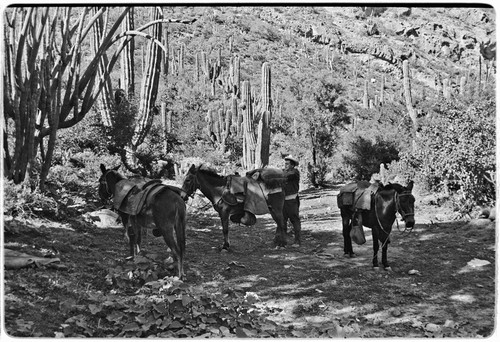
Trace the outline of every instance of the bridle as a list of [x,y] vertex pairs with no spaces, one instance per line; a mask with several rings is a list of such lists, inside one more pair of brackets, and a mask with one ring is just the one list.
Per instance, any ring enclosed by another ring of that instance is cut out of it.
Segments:
[[413,216],[414,214],[414,212],[405,212],[402,208],[400,204],[400,198],[403,197],[413,196],[412,194],[408,192],[404,192],[400,194],[399,195],[396,191],[395,196],[396,197],[395,199],[397,212],[399,212],[403,219],[404,219],[409,216]]
[[104,186],[106,193],[106,198],[104,199],[109,200],[114,194],[114,193],[110,191],[107,179],[107,177],[112,170],[109,170],[102,176],[102,180],[100,180],[100,185],[104,185]]
[[[399,194],[396,191],[395,196],[396,210],[402,217],[402,219],[406,221],[406,218],[410,216],[414,216],[414,212],[405,212],[401,206],[400,202],[400,198],[403,197],[413,196],[411,193],[406,191]],[[403,232],[410,232],[412,231],[413,227],[408,228],[406,226]],[[397,220],[396,219],[398,230],[398,231],[402,231],[399,228],[399,224]]]
[[186,194],[187,196],[193,198],[194,200],[194,196],[196,192],[196,191],[199,187],[199,183],[196,174],[195,173],[191,179],[192,185],[190,183],[190,189],[185,189],[183,185],[182,189]]
[[[195,173],[190,181],[194,184],[190,185],[190,189],[185,189],[183,185],[182,191],[186,192],[186,196],[191,198],[194,199],[194,196],[197,194],[196,191],[200,186],[197,176]],[[196,209],[197,210],[205,210],[213,204],[209,201],[209,203],[199,207],[192,206],[194,205],[187,204],[188,206]],[[186,200],[185,200],[187,203],[187,197]]]
[[[402,217],[404,221],[408,216],[413,216],[415,212],[405,212],[402,208],[400,202],[400,198],[404,196],[414,196],[409,192],[405,191],[400,194],[395,190],[394,197],[394,201],[396,205],[395,216],[398,212]],[[389,239],[390,232],[387,232],[384,228],[379,218],[379,215],[377,209],[377,200],[378,196],[375,193],[374,205],[374,209],[376,218],[380,228],[385,234],[386,232],[387,237],[382,246],[382,247],[386,244]],[[405,228],[403,232],[412,232],[413,227],[409,228]],[[396,218],[397,229],[401,232],[398,221]]]

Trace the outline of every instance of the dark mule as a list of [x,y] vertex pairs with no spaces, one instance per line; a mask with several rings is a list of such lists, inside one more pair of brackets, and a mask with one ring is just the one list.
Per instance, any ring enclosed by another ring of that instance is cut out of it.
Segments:
[[[224,241],[222,249],[229,249],[229,221],[230,215],[235,206],[230,204],[223,200],[223,195],[228,181],[227,177],[222,176],[213,171],[192,165],[189,170],[183,183],[182,189],[186,194],[184,198],[186,200],[199,188],[206,198],[210,200],[214,208],[218,213],[222,224]],[[267,200],[267,206],[272,217],[277,224],[274,241],[275,245],[283,248],[286,244],[285,224],[283,215],[284,193],[282,190],[280,192],[269,194]]]
[[[382,244],[382,261],[384,268],[390,269],[387,259],[387,252],[392,226],[396,218],[396,212],[400,214],[405,222],[406,228],[411,228],[415,225],[414,212],[414,205],[415,199],[411,192],[413,187],[413,183],[411,180],[406,188],[399,184],[389,184],[379,187],[375,194],[371,195],[371,201],[370,210],[362,210],[362,225],[372,229],[373,245],[373,267],[378,268],[378,260],[377,256],[379,248],[379,240]],[[354,255],[351,236],[352,223],[355,213],[353,205],[343,205],[339,204],[342,220],[344,244],[344,252],[346,256],[353,257]],[[340,195],[344,192],[346,188],[353,188],[354,183],[346,185],[340,189]]]
[[[133,258],[140,250],[142,227],[151,227],[153,222],[156,228],[152,231],[155,236],[163,236],[168,247],[172,250],[174,262],[176,263],[179,278],[184,278],[184,273],[183,264],[185,252],[186,210],[186,206],[184,201],[180,195],[180,189],[176,192],[174,187],[167,186],[158,181],[156,183],[158,187],[153,197],[149,197],[146,205],[140,207],[140,212],[136,215],[132,215],[125,212],[123,210],[117,209],[127,233],[130,250],[130,256]],[[147,179],[139,177],[126,178],[117,172],[118,167],[108,170],[105,166],[101,164],[101,168],[102,174],[99,180],[99,195],[103,201],[113,198],[115,205],[117,198],[121,195],[117,192],[124,188],[133,188],[134,185],[147,183]]]

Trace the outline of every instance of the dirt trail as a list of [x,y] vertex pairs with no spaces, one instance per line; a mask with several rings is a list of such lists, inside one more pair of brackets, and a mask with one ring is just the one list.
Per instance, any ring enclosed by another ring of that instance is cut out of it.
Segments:
[[[393,336],[411,337],[484,336],[492,333],[494,325],[495,301],[495,223],[477,226],[458,221],[438,221],[449,214],[444,208],[422,206],[417,197],[416,210],[416,227],[411,233],[403,232],[403,225],[394,226],[388,256],[392,272],[373,270],[371,266],[372,250],[371,230],[365,229],[367,241],[363,246],[353,245],[358,257],[350,259],[343,256],[343,244],[340,214],[336,204],[337,189],[318,190],[312,189],[301,193],[301,206],[303,245],[296,248],[290,246],[283,250],[274,250],[271,243],[275,227],[270,215],[261,215],[255,227],[230,225],[231,252],[221,253],[217,248],[223,241],[218,218],[211,208],[199,217],[191,213],[189,224],[188,262],[195,275],[193,281],[215,286],[219,283],[231,283],[257,295],[262,306],[276,308],[273,319],[278,322],[313,332],[337,327],[337,336],[388,337]],[[480,267],[467,266],[472,260],[482,260],[490,263]]]
[[[202,285],[207,292],[217,292],[221,287],[236,289],[254,297],[258,305],[266,308],[270,319],[292,328],[296,337],[486,337],[494,332],[495,314],[495,223],[447,221],[450,213],[447,209],[422,205],[417,196],[416,211],[416,225],[411,233],[403,233],[394,228],[388,254],[392,272],[373,270],[371,266],[372,248],[370,229],[365,230],[367,241],[363,246],[354,246],[358,258],[344,258],[340,216],[336,204],[337,189],[310,190],[301,191],[301,206],[303,241],[301,246],[276,250],[272,243],[275,227],[270,215],[259,216],[256,226],[248,227],[230,224],[231,252],[221,252],[222,233],[218,216],[205,200],[197,196],[189,202],[186,261],[185,266],[189,284]],[[70,314],[72,308],[91,287],[93,291],[109,291],[106,279],[109,270],[123,265],[127,250],[122,228],[102,228],[46,222],[12,222],[7,222],[4,247],[34,253],[56,253],[64,265],[59,269],[39,269],[7,270],[4,277],[6,330],[22,334],[17,336],[40,336],[53,337]],[[145,254],[155,260],[167,256],[165,243],[148,232],[142,248]]]

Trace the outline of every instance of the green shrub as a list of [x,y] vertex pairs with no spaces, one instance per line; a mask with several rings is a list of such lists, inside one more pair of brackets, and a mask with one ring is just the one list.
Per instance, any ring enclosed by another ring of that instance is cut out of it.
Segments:
[[464,213],[468,212],[476,205],[492,205],[495,201],[495,194],[494,175],[496,171],[495,146],[495,103],[493,98],[483,98],[468,104],[453,102],[438,104],[434,110],[436,114],[432,117],[421,122],[421,128],[415,142],[417,148],[402,155],[408,169],[411,169],[430,191],[446,190],[456,193],[457,209]]
[[4,204],[3,209],[4,215],[22,218],[27,218],[35,216],[44,216],[55,217],[57,214],[57,210],[58,206],[55,200],[42,194],[38,189],[32,190],[31,186],[26,182],[20,184],[16,184],[11,180],[7,180],[4,177]]
[[357,136],[350,144],[348,153],[343,156],[343,161],[346,167],[351,170],[354,179],[359,180],[370,180],[372,174],[379,172],[380,166],[381,163],[388,164],[395,160],[399,160],[399,151],[395,142],[391,141],[387,141],[380,137],[376,137],[374,141]]

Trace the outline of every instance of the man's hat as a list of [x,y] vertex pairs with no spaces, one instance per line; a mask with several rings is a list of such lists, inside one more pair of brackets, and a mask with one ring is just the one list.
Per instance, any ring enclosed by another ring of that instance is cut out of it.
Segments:
[[299,165],[299,164],[298,160],[293,157],[292,155],[287,155],[284,159],[284,160],[288,160],[294,163],[296,167],[297,166]]

